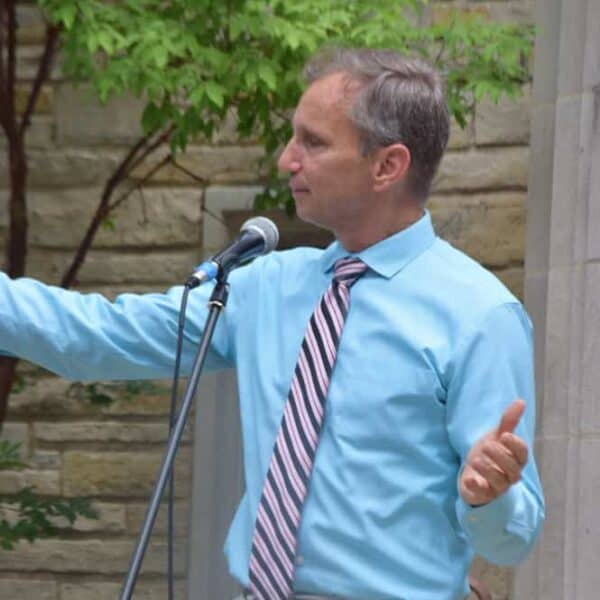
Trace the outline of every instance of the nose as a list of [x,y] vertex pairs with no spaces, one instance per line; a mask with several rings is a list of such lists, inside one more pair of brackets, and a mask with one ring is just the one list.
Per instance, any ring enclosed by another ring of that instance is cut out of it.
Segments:
[[299,153],[294,136],[289,141],[279,157],[278,162],[278,170],[285,172],[289,172],[293,174],[297,172],[301,169],[301,163],[299,157]]

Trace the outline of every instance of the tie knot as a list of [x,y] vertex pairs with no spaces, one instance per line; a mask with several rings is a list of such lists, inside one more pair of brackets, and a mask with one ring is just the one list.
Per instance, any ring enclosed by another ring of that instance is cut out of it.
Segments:
[[336,261],[334,269],[334,275],[333,279],[339,283],[342,283],[349,288],[364,274],[368,267],[363,261],[357,258],[347,257]]

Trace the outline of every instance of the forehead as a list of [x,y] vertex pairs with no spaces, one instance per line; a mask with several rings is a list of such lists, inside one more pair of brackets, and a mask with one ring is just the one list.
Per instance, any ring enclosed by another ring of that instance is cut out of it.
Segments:
[[315,81],[309,86],[302,96],[294,113],[293,121],[295,126],[323,126],[338,127],[344,125],[351,127],[347,114],[348,107],[358,88],[358,84],[349,79],[348,75],[344,73],[333,73]]

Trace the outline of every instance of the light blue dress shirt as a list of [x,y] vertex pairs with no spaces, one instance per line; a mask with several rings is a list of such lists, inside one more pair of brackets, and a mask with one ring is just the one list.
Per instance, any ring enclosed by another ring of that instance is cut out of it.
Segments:
[[[523,307],[493,275],[435,235],[428,212],[415,224],[357,254],[370,268],[351,290],[351,303],[328,393],[325,419],[300,527],[295,585],[297,591],[334,594],[351,599],[456,600],[467,595],[467,572],[474,552],[497,564],[512,565],[521,561],[532,547],[544,517],[543,498],[534,460],[531,455],[520,482],[499,498],[482,507],[469,507],[457,494],[458,471],[475,441],[498,424],[504,410],[517,396],[525,399],[528,408],[516,431],[532,449],[535,418],[531,326]],[[252,527],[305,327],[314,307],[331,280],[334,261],[349,254],[337,241],[324,251],[308,248],[273,253],[231,273],[231,297],[217,328],[208,365],[213,368],[237,367],[244,447],[245,491],[224,545],[233,577],[247,586]],[[181,287],[163,294],[121,295],[112,303],[97,294],[84,295],[52,288],[28,279],[13,281],[0,275],[0,348],[32,361],[69,378],[97,380],[169,377],[172,373]],[[183,361],[184,372],[190,369],[206,315],[210,286],[204,286],[190,293]]]

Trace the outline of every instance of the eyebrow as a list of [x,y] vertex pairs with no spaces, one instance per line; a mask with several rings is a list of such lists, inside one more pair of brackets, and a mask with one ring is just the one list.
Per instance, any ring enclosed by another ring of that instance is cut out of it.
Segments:
[[315,137],[321,139],[325,140],[327,139],[325,135],[310,128],[304,125],[294,126],[292,122],[292,124],[296,132],[302,135],[306,135]]

